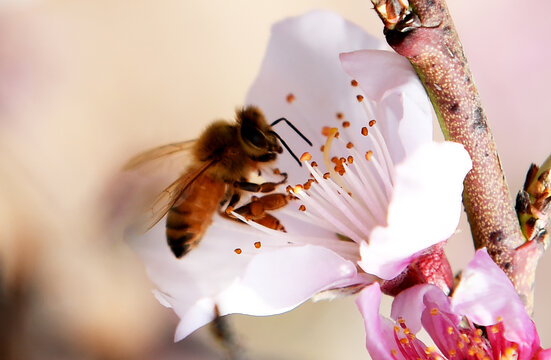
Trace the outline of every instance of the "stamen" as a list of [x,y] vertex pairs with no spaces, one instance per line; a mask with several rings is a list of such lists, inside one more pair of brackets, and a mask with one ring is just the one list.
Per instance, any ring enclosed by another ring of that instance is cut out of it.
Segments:
[[362,102],[364,98],[362,95],[357,95],[356,98],[358,102]]
[[457,356],[455,355],[457,354],[455,349],[450,349],[448,353],[449,353],[449,356],[453,357]]
[[342,125],[344,129],[345,128],[346,128],[350,126],[350,122],[348,121],[344,121]]
[[364,136],[368,136],[368,131],[367,127],[362,127],[361,132],[362,135]]
[[351,81],[351,86],[356,87],[358,86],[358,82],[354,79],[352,80]]
[[233,251],[237,254],[241,254],[242,252],[243,251],[239,248],[237,248]]
[[306,209],[307,208],[303,205],[300,205],[299,210],[301,211],[305,211]]
[[350,149],[354,146],[352,142],[348,142],[346,145],[347,148]]
[[[374,149],[373,149],[379,159],[382,166],[380,170],[382,169],[381,178],[391,180],[385,183],[385,191],[388,198],[390,198],[392,191],[392,185],[394,181],[393,175],[394,175],[392,170],[394,167],[392,159],[389,153],[389,150],[384,137],[383,137],[378,128],[374,126],[377,122],[371,119],[368,123],[374,132],[374,137],[371,138]],[[362,106],[367,117],[368,118],[374,119],[376,116],[374,109],[377,109],[376,105],[369,100],[361,102]]]
[[[326,166],[333,178],[335,182],[348,192],[349,191],[350,191],[339,178],[337,174],[330,164],[329,159],[330,154],[329,153],[333,140],[337,136],[338,132],[339,131],[335,128],[331,128],[330,131],[328,138],[327,138],[323,154],[324,160]],[[325,174],[324,177],[325,179]]]
[[373,151],[370,150],[366,152],[365,154],[365,158],[368,162],[369,161],[372,159]]
[[286,96],[286,100],[288,103],[292,103],[295,99],[295,95],[291,93],[290,93]]
[[258,241],[254,243],[255,248],[259,249],[261,247],[261,243],[262,242]]
[[303,161],[310,161],[312,158],[311,154],[308,152],[306,152],[301,155],[300,159],[301,163]]
[[[342,194],[342,189],[332,181],[322,181],[320,171],[307,165],[315,179],[319,181],[319,186],[312,186],[310,193],[300,193],[299,198],[313,211],[326,221],[334,225],[334,229],[338,229],[338,232],[346,236],[355,242],[360,243],[364,237],[358,234],[367,233],[368,230],[363,223],[357,216],[356,211],[352,211],[351,202],[352,198],[346,194]],[[357,233],[355,229],[359,229],[360,233]],[[352,204],[356,202],[352,201]]]

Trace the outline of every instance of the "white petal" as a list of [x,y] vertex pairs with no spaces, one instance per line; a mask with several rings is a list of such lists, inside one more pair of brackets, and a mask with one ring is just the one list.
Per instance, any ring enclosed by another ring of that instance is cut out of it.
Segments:
[[[149,277],[157,286],[160,292],[179,302],[180,306],[190,307],[200,299],[206,296],[214,296],[225,289],[244,273],[246,268],[253,257],[265,251],[272,251],[277,248],[284,245],[279,239],[275,238],[266,239],[263,233],[244,224],[224,219],[215,214],[213,223],[209,228],[197,248],[188,253],[181,259],[177,259],[171,252],[166,242],[164,219],[146,234],[132,239],[130,244],[144,260]],[[262,242],[261,248],[257,249],[253,244],[258,241]],[[242,254],[236,254],[234,250],[238,248],[242,250]]]
[[[277,314],[291,310],[317,293],[321,291],[335,287],[346,286],[357,282],[357,274],[355,264],[342,258],[333,252],[322,247],[308,245],[297,247],[289,247],[270,252],[265,252],[253,258],[242,277],[238,277],[233,283],[216,296],[201,298],[192,307],[185,302],[180,302],[178,298],[168,300],[181,318],[177,331],[176,340],[182,339],[193,331],[214,319],[215,315],[214,306],[216,305],[220,315],[237,313],[261,316]],[[224,264],[218,266],[224,269]]]
[[395,163],[402,161],[406,153],[410,153],[422,144],[432,140],[432,107],[424,89],[410,63],[403,57],[391,51],[375,50],[361,50],[353,52],[341,54],[342,66],[349,75],[358,81],[360,87],[369,98],[377,102],[378,114],[378,126],[386,140],[393,156]]
[[[365,120],[364,109],[357,104],[356,96],[358,89],[350,86],[350,78],[342,69],[339,58],[339,53],[357,49],[386,47],[381,41],[368,35],[363,29],[345,20],[335,13],[324,11],[314,11],[302,16],[287,19],[273,26],[271,38],[258,76],[248,93],[246,103],[259,106],[270,121],[284,116],[294,124],[316,145],[312,148],[305,144],[294,132],[283,125],[276,125],[276,130],[299,156],[306,151],[318,151],[319,147],[324,141],[321,137],[321,127],[326,126],[337,126],[336,114],[341,111],[348,121]],[[280,157],[282,169],[289,169],[291,183],[302,183],[307,177],[307,171],[299,172],[296,164],[285,151]],[[295,98],[290,104],[287,100],[288,94],[293,94]]]
[[471,162],[468,154],[460,144],[447,142],[445,143],[428,143],[422,146],[402,163],[395,168],[396,180],[387,217],[387,225],[376,227],[371,234],[369,242],[361,245],[360,251],[362,258],[359,264],[365,271],[385,279],[390,279],[398,275],[411,261],[412,255],[448,238],[453,234],[458,224],[461,208],[461,198],[464,177],[471,167]]

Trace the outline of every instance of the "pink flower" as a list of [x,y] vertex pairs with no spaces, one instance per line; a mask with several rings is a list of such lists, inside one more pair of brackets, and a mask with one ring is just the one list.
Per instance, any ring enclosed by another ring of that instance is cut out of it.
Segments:
[[[381,294],[378,284],[374,284],[364,289],[356,300],[358,306],[364,318],[367,335],[366,346],[373,359],[513,359],[521,360],[536,359],[551,359],[551,349],[543,350],[534,324],[527,313],[508,278],[491,259],[485,250],[479,250],[462,274],[462,278],[452,297],[448,297],[439,289],[431,285],[417,285],[402,292],[394,300],[391,313],[392,321],[379,315],[379,306]],[[438,349],[426,345],[414,335],[422,328],[427,331]]]
[[[160,301],[173,309],[181,319],[176,334],[177,341],[219,315],[234,313],[269,315],[288,311],[320,292],[345,288],[360,288],[380,278],[389,279],[397,275],[425,249],[448,238],[456,229],[461,207],[462,180],[470,167],[470,158],[459,144],[432,142],[432,116],[430,103],[410,64],[398,55],[383,50],[364,50],[352,53],[341,53],[358,49],[381,49],[383,45],[360,28],[332,13],[319,11],[283,21],[275,25],[260,73],[252,87],[245,103],[260,106],[270,121],[285,116],[315,144],[312,149],[293,131],[279,124],[275,129],[298,155],[308,150],[318,162],[317,168],[306,160],[300,168],[288,153],[282,153],[275,166],[288,173],[290,184],[304,184],[311,175],[318,181],[294,188],[298,198],[282,209],[273,212],[288,232],[273,231],[251,222],[249,226],[214,215],[213,223],[197,248],[179,260],[172,255],[164,240],[164,224],[158,225],[143,237],[133,240],[136,249],[145,260],[149,275],[158,287],[157,295]],[[328,156],[345,157],[336,170],[325,165],[319,150],[323,144]],[[326,171],[334,172],[329,180],[322,176]],[[341,135],[337,138],[333,127],[337,128]],[[263,171],[264,176],[274,176],[268,171]]]

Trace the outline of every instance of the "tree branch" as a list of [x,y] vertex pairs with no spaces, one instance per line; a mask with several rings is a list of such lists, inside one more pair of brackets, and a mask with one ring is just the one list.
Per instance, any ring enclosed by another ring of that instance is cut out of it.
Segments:
[[[536,246],[531,247],[527,261],[526,240],[522,234],[490,129],[461,44],[444,0],[411,0],[408,5],[407,0],[372,0],[376,10],[385,25],[384,31],[388,43],[398,53],[408,58],[417,72],[432,102],[445,138],[449,140],[463,144],[471,157],[474,166],[464,181],[463,201],[470,225],[476,249],[486,247],[494,260],[510,278],[528,310],[533,308],[533,286],[537,261],[543,250]],[[523,252],[517,251],[523,245]]]

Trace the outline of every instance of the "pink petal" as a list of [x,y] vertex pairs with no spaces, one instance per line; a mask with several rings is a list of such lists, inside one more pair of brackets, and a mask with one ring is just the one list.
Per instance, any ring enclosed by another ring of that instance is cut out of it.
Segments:
[[393,323],[379,314],[380,303],[381,299],[381,291],[378,283],[374,283],[360,292],[356,299],[357,306],[363,317],[366,331],[366,346],[372,359],[377,360],[394,360],[405,359],[402,354],[398,351],[395,356],[391,354],[391,350],[396,348],[394,337]]
[[403,318],[411,330],[415,333],[419,331],[422,327],[421,316],[426,307],[426,299],[433,303],[437,304],[439,309],[448,312],[450,307],[448,298],[440,289],[432,285],[417,285],[403,291],[397,296],[395,298],[392,305],[391,316],[394,319]]
[[462,146],[455,143],[447,142],[445,143],[428,143],[422,146],[402,163],[396,166],[394,189],[388,211],[386,226],[378,226],[372,232],[368,243],[362,243],[360,249],[362,260],[358,263],[365,271],[385,279],[391,279],[398,275],[412,260],[418,252],[447,239],[453,234],[458,224],[461,208],[461,198],[464,177],[471,166],[470,158]]
[[504,329],[504,338],[519,345],[521,354],[531,354],[530,348],[539,348],[539,339],[534,324],[527,313],[514,288],[506,275],[493,261],[484,249],[476,251],[474,258],[463,271],[461,281],[453,294],[452,305],[454,313],[465,315],[476,324],[487,326],[495,324],[502,318]]
[[551,360],[551,348],[549,349],[541,350],[538,352],[537,353],[534,358],[536,360]]
[[[360,87],[370,99],[376,101],[381,112],[377,116],[383,118],[378,124],[387,142],[393,156],[393,160],[397,163],[403,160],[405,154],[413,151],[422,144],[432,140],[432,107],[424,89],[410,63],[403,57],[390,51],[374,50],[362,50],[353,52],[340,54],[340,58],[344,69],[350,76],[358,81]],[[389,71],[381,71],[381,69],[389,69]]]

